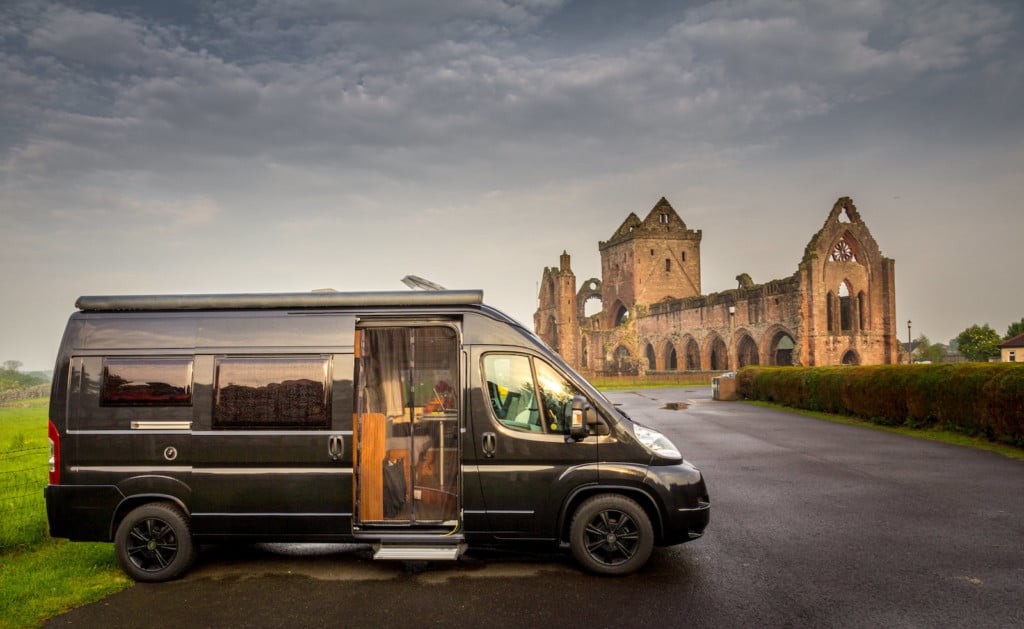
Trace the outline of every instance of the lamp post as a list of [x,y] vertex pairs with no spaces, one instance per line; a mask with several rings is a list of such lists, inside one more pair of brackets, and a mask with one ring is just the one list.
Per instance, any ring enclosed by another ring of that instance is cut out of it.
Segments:
[[908,359],[908,364],[912,364],[912,357],[911,359],[912,350],[911,319],[907,321],[908,333],[908,353],[907,351]]

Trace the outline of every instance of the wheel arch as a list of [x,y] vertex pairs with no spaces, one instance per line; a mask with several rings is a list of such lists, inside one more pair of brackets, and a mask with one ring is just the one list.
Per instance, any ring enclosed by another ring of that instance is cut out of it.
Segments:
[[121,522],[128,513],[137,508],[148,504],[164,502],[168,502],[174,504],[188,520],[190,515],[189,511],[183,501],[173,495],[154,493],[148,493],[146,494],[138,494],[126,497],[118,504],[113,513],[108,534],[110,542],[114,539],[114,535]]
[[664,525],[660,508],[653,496],[642,488],[624,485],[589,485],[575,489],[567,498],[559,515],[558,530],[558,543],[568,543],[573,514],[585,500],[597,495],[606,494],[616,494],[632,499],[640,505],[647,515],[654,531],[655,544],[659,543],[663,536]]

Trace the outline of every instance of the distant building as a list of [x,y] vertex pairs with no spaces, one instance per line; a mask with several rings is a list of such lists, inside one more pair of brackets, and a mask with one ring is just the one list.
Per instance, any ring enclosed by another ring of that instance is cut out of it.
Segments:
[[901,343],[903,350],[904,355],[907,357],[907,362],[912,363],[914,359],[914,353],[917,349],[919,345],[919,341],[913,341],[911,342],[907,342]]
[[1002,362],[1024,362],[1024,332],[1007,340],[998,346],[1000,350]]
[[[559,267],[544,268],[534,323],[536,332],[574,367],[588,373],[644,373],[652,371],[727,370],[755,364],[788,365],[888,364],[897,362],[900,348],[896,333],[894,260],[884,257],[849,197],[837,200],[821,229],[810,238],[794,276],[757,285],[746,272],[737,276],[737,289],[702,295],[700,251],[702,231],[689,229],[665,198],[660,199],[643,221],[632,212],[606,242],[599,243],[602,277],[587,279],[578,290],[568,253],[562,252]],[[586,317],[585,306],[592,299],[601,302],[601,312]]]

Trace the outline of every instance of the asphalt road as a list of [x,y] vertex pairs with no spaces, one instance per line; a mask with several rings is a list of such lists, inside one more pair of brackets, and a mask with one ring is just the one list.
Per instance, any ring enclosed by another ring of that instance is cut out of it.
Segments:
[[[689,544],[657,550],[643,571],[625,578],[600,578],[580,572],[567,555],[517,556],[473,553],[452,565],[373,562],[366,547],[342,545],[209,548],[186,578],[166,584],[141,585],[50,620],[46,627],[398,627],[403,625],[461,627],[1024,627],[1024,464],[997,455],[735,403],[711,402],[707,387],[610,393],[634,417],[666,433],[705,474],[711,494],[713,519],[705,537]],[[682,403],[682,410],[666,410],[667,403]]]

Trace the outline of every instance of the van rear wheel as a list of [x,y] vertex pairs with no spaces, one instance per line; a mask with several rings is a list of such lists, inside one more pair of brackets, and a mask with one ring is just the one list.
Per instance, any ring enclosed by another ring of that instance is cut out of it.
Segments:
[[574,556],[583,567],[591,572],[608,575],[625,575],[636,571],[646,563],[653,549],[653,527],[644,509],[632,499],[617,494],[603,494],[588,499],[576,510],[570,529],[570,546]]
[[115,552],[121,568],[137,582],[159,582],[175,579],[188,569],[195,559],[196,550],[192,540],[187,518],[174,503],[162,502],[143,505],[129,512],[118,526],[115,536]]

